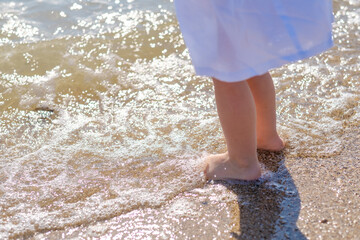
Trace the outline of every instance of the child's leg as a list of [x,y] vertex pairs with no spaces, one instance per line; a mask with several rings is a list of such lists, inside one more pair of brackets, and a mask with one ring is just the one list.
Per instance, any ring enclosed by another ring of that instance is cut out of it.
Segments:
[[257,148],[275,151],[279,151],[284,148],[284,144],[277,132],[276,127],[276,114],[275,91],[273,81],[269,73],[254,77],[247,80],[248,84],[250,88],[255,101],[256,106],[257,120],[256,124],[257,140]]
[[231,83],[227,83],[214,79],[214,83],[217,108],[221,124],[226,140],[228,152],[224,154],[213,155],[206,159],[207,166],[205,172],[208,179],[236,179],[251,180],[259,178],[261,174],[260,166],[257,158],[256,145],[256,116],[254,100],[250,89],[246,81]]

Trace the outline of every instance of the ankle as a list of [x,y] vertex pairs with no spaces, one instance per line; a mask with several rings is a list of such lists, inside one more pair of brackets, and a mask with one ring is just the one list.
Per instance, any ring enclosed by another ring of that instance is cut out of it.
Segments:
[[279,137],[279,135],[276,129],[274,128],[266,129],[265,127],[265,129],[258,127],[257,128],[257,139],[264,140],[271,139]]
[[260,149],[268,150],[273,151],[281,151],[285,146],[284,142],[277,133],[273,133],[275,134],[264,136],[258,137],[257,140],[257,148]]
[[259,162],[257,158],[256,153],[255,156],[249,157],[242,157],[244,156],[238,157],[234,157],[228,158],[228,161],[236,167],[238,168],[242,168],[246,169],[247,168],[251,168],[255,166],[259,165]]

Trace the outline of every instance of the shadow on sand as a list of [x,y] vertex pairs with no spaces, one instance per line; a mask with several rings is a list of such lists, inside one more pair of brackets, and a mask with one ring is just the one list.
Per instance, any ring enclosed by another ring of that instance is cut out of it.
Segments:
[[283,153],[276,153],[264,151],[259,151],[259,159],[271,173],[269,177],[265,177],[264,179],[252,182],[219,182],[236,194],[240,213],[240,221],[238,226],[231,232],[233,238],[240,239],[307,239],[301,232],[296,225],[299,215],[301,207],[301,201],[296,187],[290,174],[285,166],[285,157]]

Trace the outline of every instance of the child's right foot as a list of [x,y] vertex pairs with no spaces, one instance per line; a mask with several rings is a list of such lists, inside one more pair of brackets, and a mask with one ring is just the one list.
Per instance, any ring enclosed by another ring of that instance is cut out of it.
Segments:
[[284,149],[285,145],[282,139],[277,135],[273,137],[266,139],[257,139],[257,148],[262,150],[275,151],[280,151]]
[[211,155],[205,159],[205,167],[204,172],[207,180],[224,180],[228,179],[247,180],[255,180],[261,177],[261,171],[260,164],[256,161],[246,166],[239,166],[239,164],[229,159],[228,153],[223,153],[225,154]]

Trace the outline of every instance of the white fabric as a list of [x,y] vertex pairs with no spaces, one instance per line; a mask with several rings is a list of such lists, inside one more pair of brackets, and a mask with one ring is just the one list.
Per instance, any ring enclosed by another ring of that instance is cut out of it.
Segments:
[[185,42],[188,48],[197,74],[214,77],[222,81],[231,82],[241,81],[266,72],[272,68],[279,67],[284,64],[309,57],[324,51],[332,46],[331,25],[333,18],[331,0],[175,0],[176,13]]

